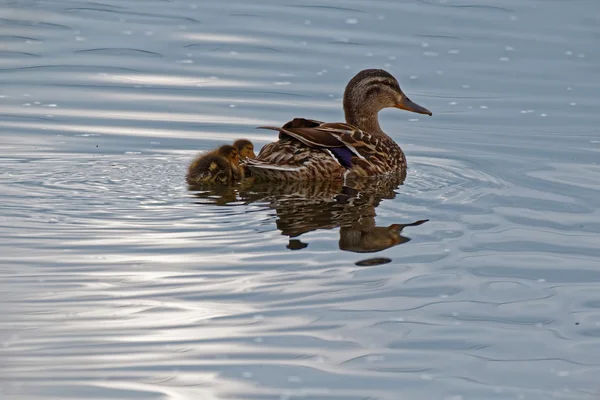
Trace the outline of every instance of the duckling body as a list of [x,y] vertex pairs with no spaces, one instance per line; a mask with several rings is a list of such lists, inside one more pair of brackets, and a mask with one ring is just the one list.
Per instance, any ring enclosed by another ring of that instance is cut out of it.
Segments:
[[379,127],[378,112],[383,108],[394,107],[418,113],[431,115],[430,111],[414,103],[402,92],[396,79],[386,71],[377,69],[361,71],[349,81],[345,91],[343,103],[346,123],[327,123],[310,119],[296,118],[281,127],[266,126],[261,128],[279,131],[278,141],[268,144],[262,148],[256,159],[245,160],[245,164],[253,176],[259,180],[276,181],[342,179],[346,177],[363,177],[374,176],[406,170],[406,158],[401,148]]
[[240,154],[244,154],[245,157],[254,156],[253,145],[250,141],[243,139],[235,141],[234,145],[223,145],[207,153],[199,155],[192,161],[188,169],[187,180],[189,184],[206,183],[228,184],[235,181],[240,181],[244,179],[245,175],[244,169],[240,164]]
[[212,154],[202,154],[192,161],[188,169],[188,173],[186,179],[189,184],[209,183],[226,184],[232,181],[233,172],[229,161],[223,157],[217,154]]

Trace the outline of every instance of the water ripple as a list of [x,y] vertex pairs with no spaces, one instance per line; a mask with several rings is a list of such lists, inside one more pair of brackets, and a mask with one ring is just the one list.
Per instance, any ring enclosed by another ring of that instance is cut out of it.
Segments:
[[[597,399],[600,335],[599,210],[597,37],[592,2],[505,1],[325,2],[311,4],[289,1],[213,2],[105,0],[90,2],[64,1],[5,2],[0,17],[0,201],[0,397],[10,399],[90,398],[131,399],[378,399],[419,398]],[[361,68],[384,68],[398,77],[405,93],[434,112],[432,119],[388,109],[380,113],[383,128],[404,148],[410,166],[405,180],[372,188],[334,184],[189,188],[184,181],[186,165],[195,154],[240,137],[250,138],[259,149],[277,134],[255,130],[256,125],[281,124],[296,116],[337,122],[343,119],[341,100],[345,83]]]

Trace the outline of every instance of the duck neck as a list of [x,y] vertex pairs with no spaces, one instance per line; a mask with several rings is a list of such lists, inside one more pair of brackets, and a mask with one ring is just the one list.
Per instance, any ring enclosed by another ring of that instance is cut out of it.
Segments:
[[355,126],[364,131],[370,133],[375,133],[384,134],[379,124],[378,117],[378,111],[373,110],[356,108],[344,107],[345,115],[346,122],[351,125]]

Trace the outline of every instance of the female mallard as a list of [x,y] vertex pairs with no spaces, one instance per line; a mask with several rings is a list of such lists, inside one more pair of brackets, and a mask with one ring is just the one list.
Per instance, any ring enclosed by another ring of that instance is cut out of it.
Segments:
[[289,181],[294,180],[323,180],[373,176],[402,171],[406,169],[406,160],[402,149],[386,134],[381,130],[378,119],[378,112],[384,108],[394,107],[422,114],[433,115],[429,110],[412,102],[401,90],[396,79],[386,71],[378,69],[368,69],[360,72],[351,79],[345,90],[343,102],[346,123],[328,123],[300,118],[294,119],[281,127],[259,127],[279,131],[279,140],[263,147],[256,159],[247,160],[245,164],[256,179],[261,180]]
[[244,178],[244,170],[239,166],[240,159],[238,150],[234,146],[228,145],[224,145],[208,153],[198,155],[189,165],[188,172],[186,179],[189,184],[208,183],[213,183],[226,184],[236,180],[240,180]]

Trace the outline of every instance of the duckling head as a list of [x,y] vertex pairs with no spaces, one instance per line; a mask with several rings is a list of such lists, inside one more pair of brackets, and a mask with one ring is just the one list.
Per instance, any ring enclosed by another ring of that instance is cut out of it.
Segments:
[[217,149],[217,153],[221,156],[227,159],[231,164],[235,165],[239,164],[240,160],[240,157],[239,152],[234,146],[228,145],[225,145],[221,146]]
[[252,142],[248,140],[244,139],[237,139],[233,144],[233,145],[238,151],[241,159],[251,158],[255,158],[256,156],[254,152],[254,146]]

